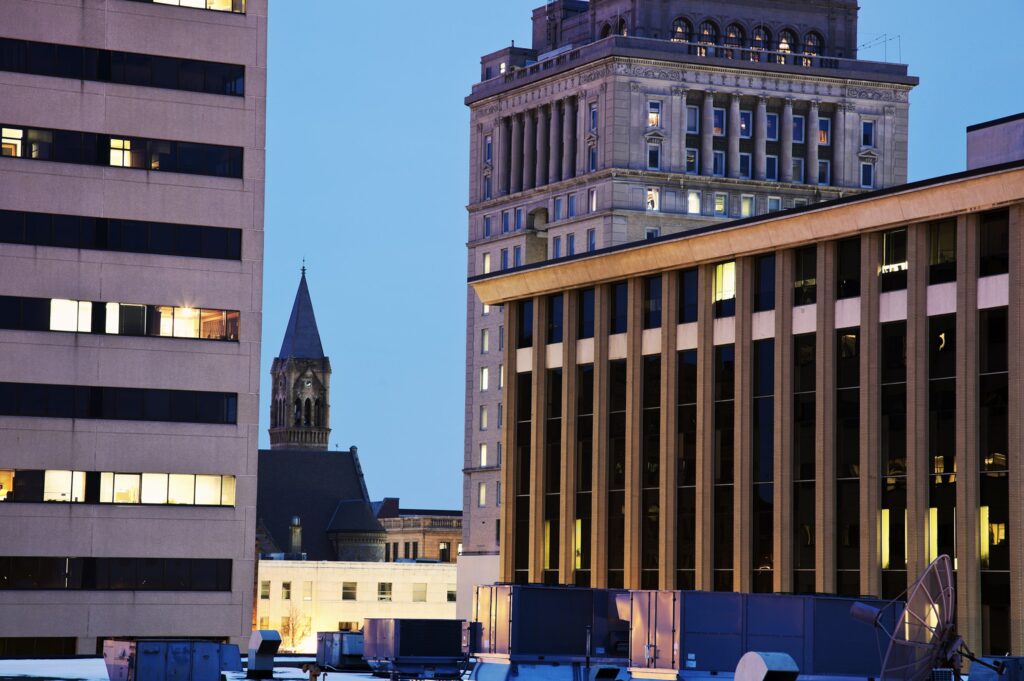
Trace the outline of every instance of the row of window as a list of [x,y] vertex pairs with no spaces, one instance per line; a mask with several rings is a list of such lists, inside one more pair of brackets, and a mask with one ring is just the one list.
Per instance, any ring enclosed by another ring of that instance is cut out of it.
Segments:
[[86,132],[20,127],[5,124],[0,127],[0,156],[78,164],[129,168],[241,179],[243,166],[243,148],[188,142],[161,140]]
[[231,591],[231,559],[123,558],[0,557],[0,590],[120,590],[143,591]]
[[235,424],[237,420],[237,393],[231,393],[152,389],[17,383],[0,383],[0,416],[125,420],[215,424]]
[[81,301],[62,299],[31,298],[0,296],[0,328],[13,330],[52,331],[114,335],[166,337],[226,341],[238,341],[240,312],[236,311],[184,307]]
[[[554,236],[551,241],[552,246],[551,257],[556,259],[575,255],[577,251],[576,244],[576,234],[569,233],[564,236],[565,249],[563,253],[563,236]],[[499,249],[499,260],[498,265],[500,270],[520,267],[524,265],[523,255],[524,251],[522,246],[516,245],[510,249],[506,248]],[[592,252],[597,250],[597,237],[595,228],[586,229],[585,237],[586,241],[586,252]],[[493,266],[491,253],[485,252],[482,256],[482,273],[486,274],[492,272]],[[489,307],[484,310],[484,315],[488,314]]]
[[[392,582],[376,582],[376,601],[383,602],[393,601],[394,586]],[[358,583],[354,581],[342,581],[341,601],[358,601]],[[427,602],[428,584],[420,582],[411,583],[412,591],[412,602]],[[270,600],[272,585],[271,580],[260,580],[260,600]],[[307,601],[313,601],[313,581],[303,581],[302,586],[302,600]],[[281,599],[289,602],[292,598],[292,581],[282,581],[281,586]],[[446,602],[456,602],[456,590],[453,584],[445,588]]]
[[146,221],[113,219],[16,211],[0,210],[0,242],[17,244],[192,257],[241,260],[242,229],[198,226]]
[[[828,186],[832,183],[831,160],[823,159],[818,160],[817,177],[805,178],[805,159],[795,156],[792,160],[792,182],[799,184],[814,184]],[[662,170],[662,142],[647,142],[647,170]],[[700,158],[700,150],[696,148],[685,149],[684,173],[697,175],[701,173]],[[765,155],[765,181],[777,182],[781,180],[778,155]],[[739,165],[738,173],[739,179],[753,180],[753,157],[751,153],[741,152],[738,161]],[[727,174],[726,151],[716,150],[713,153],[712,176],[723,177]],[[862,162],[861,167],[860,187],[867,189],[874,188],[874,162]]]
[[[1006,210],[981,214],[978,239],[979,277],[1006,274],[1009,270],[1009,215]],[[944,221],[928,225],[928,284],[933,285],[956,281],[956,221]],[[906,289],[908,268],[907,251],[907,231],[906,227],[882,232],[878,263],[879,286],[882,293]],[[861,237],[853,237],[836,242],[836,299],[859,297],[861,293]],[[817,263],[817,245],[811,245],[794,250],[793,306],[807,305],[816,303]],[[714,317],[721,318],[735,316],[736,288],[736,262],[718,263],[713,269],[711,289]],[[775,282],[776,254],[755,257],[753,279],[753,312],[769,311],[775,308]],[[697,269],[688,269],[679,276],[678,319],[680,324],[696,322],[699,308],[697,296]],[[656,275],[644,280],[642,322],[645,329],[662,327],[662,276]],[[628,329],[628,286],[626,282],[611,283],[609,325],[609,334],[625,333]],[[562,293],[548,296],[549,315],[545,338],[547,344],[562,342],[563,333],[561,309],[565,302]],[[594,338],[594,288],[580,291],[578,338]],[[519,303],[519,333],[516,348],[532,347],[534,343],[533,300]]]
[[0,470],[0,502],[34,503],[43,502],[101,504],[130,504],[208,506],[234,506],[236,483],[235,476],[155,473],[124,473],[60,470]]
[[[781,29],[775,39],[771,30],[762,24],[756,25],[749,33],[740,23],[734,22],[729,24],[723,33],[715,21],[708,19],[698,25],[697,32],[693,28],[693,23],[685,17],[678,17],[673,21],[669,37],[673,42],[696,43],[703,46],[724,45],[730,47],[745,47],[755,51],[775,51],[781,53],[799,53],[811,56],[824,54],[824,41],[820,33],[813,31],[806,32],[801,43],[796,32],[790,29]],[[735,58],[731,51],[726,50],[717,55],[727,58]],[[718,53],[701,52],[701,56],[714,56]],[[760,61],[756,57],[748,56],[751,61]],[[787,63],[783,59],[780,63]]]
[[82,80],[237,96],[244,96],[245,66],[188,59],[12,39],[0,37],[0,71],[4,71]]
[[131,1],[157,4],[161,4],[216,11],[238,13],[245,13],[245,0],[131,0]]
[[[783,210],[783,199],[779,196],[766,196],[762,202],[762,210],[758,212],[756,194],[740,194],[738,205],[732,205],[731,194],[727,192],[713,192],[710,196],[711,204],[704,206],[704,192],[700,190],[687,190],[685,196],[685,214],[721,217],[733,217],[746,218],[765,212],[769,213]],[[647,187],[645,209],[650,212],[662,212],[661,187]],[[793,207],[807,206],[807,198],[794,198]]]

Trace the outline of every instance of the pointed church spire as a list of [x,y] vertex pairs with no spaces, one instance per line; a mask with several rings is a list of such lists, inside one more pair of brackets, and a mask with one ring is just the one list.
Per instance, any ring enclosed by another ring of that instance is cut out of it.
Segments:
[[286,330],[283,342],[278,356],[282,358],[292,357],[308,359],[322,359],[324,355],[321,341],[305,276],[306,268],[303,264],[300,282]]

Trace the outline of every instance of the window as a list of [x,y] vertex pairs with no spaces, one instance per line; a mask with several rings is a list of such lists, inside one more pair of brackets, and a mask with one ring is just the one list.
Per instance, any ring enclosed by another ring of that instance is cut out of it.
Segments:
[[477,501],[478,507],[486,507],[487,503],[487,487],[485,482],[478,483],[477,496]]
[[443,541],[438,543],[438,560],[443,563],[451,562],[451,542]]
[[552,256],[555,260],[562,257],[561,247],[562,243],[560,236],[555,236],[552,241]]
[[788,63],[785,54],[790,53],[796,49],[798,45],[796,35],[791,31],[787,29],[780,32],[777,48],[777,52],[784,53],[778,57],[778,63]]
[[377,587],[377,600],[383,602],[390,602],[392,599],[392,582],[378,582]]
[[412,588],[412,602],[426,602],[427,598],[427,583],[413,583]]
[[649,128],[661,128],[661,101],[648,101],[648,111],[647,124]]
[[766,139],[769,141],[779,141],[779,115],[776,113],[766,113]]
[[85,491],[86,477],[84,472],[65,470],[48,470],[44,472],[42,502],[80,503],[85,501]]
[[832,122],[830,118],[822,117],[819,120],[819,129],[818,133],[819,137],[819,145],[826,146],[831,145],[831,126]]
[[613,334],[625,333],[628,329],[628,286],[626,282],[618,282],[610,285],[611,301],[611,308],[609,318],[609,334]]
[[657,142],[649,142],[647,145],[647,168],[651,170],[660,170],[660,160],[661,144]]
[[766,155],[766,180],[775,182],[779,181],[779,158],[775,155]]
[[503,404],[499,403],[497,406],[497,426],[500,430],[503,426]]
[[492,220],[491,216],[484,216],[483,221],[483,235],[485,238],[491,236],[492,232]]
[[[499,363],[498,372],[498,388],[501,389],[504,387],[504,365]],[[500,427],[500,420],[499,425]]]
[[131,591],[231,591],[231,575],[232,561],[228,559],[195,559],[118,557],[114,558],[38,557],[4,557],[0,558],[0,589],[15,590]]
[[817,184],[826,186],[831,184],[830,172],[831,170],[831,164],[829,160],[819,160],[818,165],[818,173]]
[[594,337],[595,314],[595,292],[593,288],[588,288],[579,292],[579,300],[578,338],[585,339]]
[[271,581],[261,581],[260,592],[260,600],[269,600],[270,596],[271,586]]
[[775,307],[775,254],[766,254],[756,258],[754,264],[755,273],[754,290],[754,312],[772,311]]
[[518,231],[522,230],[523,226],[523,208],[516,208],[515,211],[514,230]]
[[793,306],[815,304],[816,298],[817,247],[813,245],[797,249],[794,254],[794,295]]
[[588,210],[592,213],[597,211],[597,189],[588,189]]
[[492,161],[493,140],[492,135],[486,135],[484,141],[484,159],[486,163],[491,163]]
[[570,218],[575,217],[577,213],[576,195],[569,195],[567,198],[567,217]]
[[649,329],[660,328],[662,325],[662,277],[659,275],[645,278],[643,284],[643,329]]
[[[492,198],[492,183],[490,175],[484,175],[482,179],[483,183],[483,200],[488,200]],[[489,237],[489,231],[487,235]],[[487,226],[489,227],[489,223]]]
[[517,268],[523,266],[522,255],[522,246],[513,246],[513,267]]
[[724,151],[715,150],[713,153],[713,175],[721,177],[725,175],[726,170],[725,166],[726,164],[726,157]]
[[589,106],[589,124],[590,130],[596,132],[598,128],[598,107],[596,103],[591,103]]
[[593,143],[588,146],[588,168],[589,172],[596,172],[598,165],[598,160],[597,147]]
[[875,148],[875,121],[871,120],[863,120],[861,123],[861,144],[862,148]]
[[735,261],[715,265],[713,283],[713,301],[715,317],[720,318],[731,317],[735,315],[735,299],[736,295],[735,282]]
[[870,189],[874,188],[874,164],[869,162],[862,162],[860,166],[861,183],[861,187],[864,188]]
[[714,198],[714,215],[717,217],[723,217],[727,216],[728,210],[728,194],[724,193],[715,193]]
[[488,445],[485,443],[481,443],[479,447],[479,466],[483,468],[487,467],[488,463]]
[[782,210],[782,201],[781,197],[769,196],[767,200],[767,207],[769,213],[778,211]]
[[596,251],[596,229],[588,229],[586,234],[587,238],[587,251],[590,252]]
[[83,302],[68,300],[55,299],[50,301],[50,318],[49,331],[79,332],[86,333],[91,332],[92,310],[92,304],[88,302]]
[[553,200],[553,220],[557,221],[562,219],[562,197],[555,197]]
[[313,585],[312,581],[303,581],[303,601],[313,601]]
[[793,142],[797,144],[801,144],[805,143],[805,117],[801,115],[793,115]]
[[500,269],[505,270],[509,268],[508,249],[504,248],[499,251]]
[[700,190],[687,190],[687,214],[700,215],[702,212],[702,194]]
[[861,250],[859,237],[852,237],[838,242],[836,246],[836,257],[837,299],[853,298],[860,295]]
[[226,12],[241,13],[245,13],[245,0],[132,0],[138,2],[147,2],[161,4],[175,5],[185,7]]
[[282,600],[291,600],[291,581],[286,581],[282,582],[281,595]]
[[750,111],[740,110],[740,137],[743,139],[749,139],[752,137],[753,125],[753,113]]
[[3,38],[0,42],[0,70],[53,77],[222,95],[244,96],[245,66],[179,58]]
[[566,256],[573,256],[575,253],[575,235],[571,233],[566,236]]
[[482,259],[482,273],[486,274],[491,272],[491,253],[484,253]]
[[1005,210],[986,213],[981,216],[978,234],[978,249],[980,257],[979,270],[979,277],[992,276],[1009,272],[1008,260],[1009,250],[1009,213]]
[[501,324],[498,329],[498,350],[503,352],[505,343],[504,342],[504,338],[505,334],[504,333],[505,327]]
[[739,158],[739,174],[741,179],[751,179],[752,175],[752,157],[750,153],[740,153]]
[[546,344],[552,344],[561,343],[563,340],[564,295],[560,294],[555,294],[546,298],[547,310],[547,319],[548,325],[546,337]]
[[686,106],[686,112],[687,116],[686,121],[686,132],[689,134],[699,134],[700,128],[700,111],[698,106]]
[[718,137],[727,135],[726,118],[726,110],[723,108],[713,108],[713,135]]
[[688,269],[679,273],[679,295],[678,308],[679,323],[683,324],[696,322],[698,319],[698,269]]
[[479,429],[483,431],[487,430],[488,424],[488,414],[487,407],[481,404],[479,414]]
[[744,218],[753,216],[755,211],[755,199],[754,195],[749,195],[745,194],[741,195],[740,206],[740,217]]
[[126,139],[110,138],[110,159],[109,164],[114,167],[123,167],[128,168],[133,167],[132,161],[131,140]]
[[489,367],[482,367],[480,370],[480,391],[483,392],[487,391],[489,386]]
[[647,187],[646,192],[646,211],[660,211],[660,187]]
[[645,228],[645,240],[650,240],[657,239],[660,235],[660,228]]
[[502,233],[510,233],[510,215],[509,211],[503,211],[501,215],[501,219],[502,223],[501,228]]
[[686,150],[685,163],[685,172],[689,174],[699,174],[700,170],[699,165],[699,150],[695,148],[687,148]]
[[22,154],[22,144],[24,136],[24,131],[17,128],[5,128],[0,129],[0,156],[21,158]]
[[692,39],[692,26],[689,21],[684,18],[678,18],[673,21],[671,39],[674,42],[690,42]]
[[489,353],[489,343],[490,329],[482,329],[480,339],[481,354],[485,354]]
[[[719,31],[717,25],[711,21],[705,21],[700,24],[698,32],[697,41],[699,45],[716,45],[719,41]],[[697,52],[698,56],[715,56],[715,51],[712,47],[710,51],[704,47],[698,47]]]
[[[763,26],[756,26],[751,35],[751,46],[753,50],[765,51],[771,49],[771,36],[769,31]],[[751,61],[762,61],[761,55],[753,52],[750,56]]]
[[345,581],[346,582],[342,582],[342,594],[341,599],[344,601],[357,601],[357,583]]
[[804,169],[804,159],[795,157],[792,160],[792,168],[793,182],[802,184],[805,180]]
[[907,256],[907,228],[901,228],[884,232],[882,242],[882,255],[879,273],[881,280],[881,291],[885,292],[906,289],[907,284],[908,261]]
[[446,592],[446,602],[453,603],[457,602],[457,590],[449,588]]

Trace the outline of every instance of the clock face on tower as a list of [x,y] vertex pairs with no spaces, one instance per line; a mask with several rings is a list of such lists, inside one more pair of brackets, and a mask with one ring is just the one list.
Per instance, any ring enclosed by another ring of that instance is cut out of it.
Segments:
[[309,388],[313,387],[312,386],[312,381],[309,379],[305,379],[304,382],[304,387]]

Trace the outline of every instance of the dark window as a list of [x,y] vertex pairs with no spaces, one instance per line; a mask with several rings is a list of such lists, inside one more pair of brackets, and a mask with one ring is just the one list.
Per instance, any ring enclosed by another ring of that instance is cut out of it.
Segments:
[[860,357],[859,338],[859,328],[836,330],[836,387],[840,389],[859,386]]
[[715,401],[732,400],[735,388],[735,349],[733,345],[715,346],[715,370],[714,379]]
[[163,559],[141,558],[72,558],[0,557],[0,590],[123,590],[146,591],[231,591],[231,561],[227,559]]
[[592,363],[578,366],[577,382],[576,453],[576,524],[579,529],[575,549],[577,556],[575,583],[580,586],[586,586],[590,584],[591,546],[590,535],[592,515],[593,433],[594,387],[594,368]]
[[85,80],[237,96],[244,96],[244,66],[159,56],[0,38],[0,70]]
[[611,295],[610,334],[626,333],[628,326],[628,284],[625,282],[619,282],[611,285],[610,290]]
[[645,279],[643,283],[644,298],[643,305],[643,329],[661,328],[662,323],[662,276],[656,275]]
[[982,310],[979,313],[979,373],[984,374],[1006,372],[1008,364],[1008,322],[1007,307]]
[[519,323],[517,344],[517,348],[525,348],[533,346],[533,300],[525,300],[520,302],[518,306],[519,314]]
[[979,276],[983,277],[1007,273],[1009,269],[1009,213],[1005,210],[986,213],[981,216],[978,240],[978,246],[980,258]]
[[547,344],[561,343],[563,339],[563,309],[564,298],[562,294],[555,294],[547,298],[548,308],[548,317]]
[[679,323],[689,323],[696,322],[698,318],[698,269],[690,269],[680,272],[679,277]]
[[901,228],[885,232],[882,236],[882,242],[881,265],[879,271],[881,282],[881,291],[886,292],[906,289],[908,264],[907,253],[907,228]]
[[929,284],[937,284],[956,281],[956,245],[957,233],[955,219],[930,225],[929,230]]
[[906,381],[906,322],[893,322],[881,325],[881,380],[882,384],[891,383],[901,383]]
[[773,310],[775,306],[775,254],[761,255],[755,261],[755,276],[754,311],[759,312]]
[[794,253],[794,306],[806,305],[816,303],[816,297],[817,246],[812,246],[797,249]]
[[579,325],[578,336],[580,339],[593,338],[595,326],[595,290],[592,288],[581,290],[579,296]]
[[[929,377],[933,379],[942,378],[954,378],[956,373],[956,318],[955,314],[930,317],[928,320],[929,324],[929,346],[928,350],[929,372]],[[981,331],[982,337],[980,342],[985,343],[987,329],[983,327]],[[983,352],[982,357],[983,362],[987,353]]]

